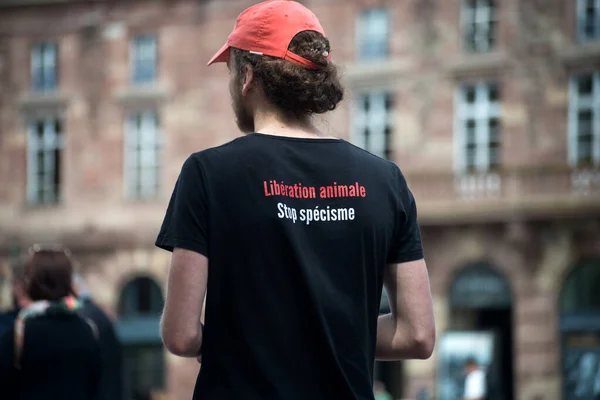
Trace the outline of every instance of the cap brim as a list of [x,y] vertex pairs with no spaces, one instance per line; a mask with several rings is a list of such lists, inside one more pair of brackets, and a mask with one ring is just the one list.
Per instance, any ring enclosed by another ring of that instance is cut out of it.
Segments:
[[211,58],[207,65],[209,66],[215,63],[223,62],[227,62],[229,57],[230,51],[230,47],[226,42],[226,44],[222,46],[220,50]]

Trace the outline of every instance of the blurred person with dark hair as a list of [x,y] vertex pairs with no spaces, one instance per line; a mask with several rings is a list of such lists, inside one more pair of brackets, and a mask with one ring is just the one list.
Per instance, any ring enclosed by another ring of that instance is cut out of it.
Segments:
[[118,400],[122,398],[123,392],[122,380],[123,376],[122,360],[122,348],[111,320],[106,314],[94,301],[84,279],[77,271],[73,276],[73,289],[82,305],[79,312],[82,317],[93,322],[97,328],[99,344],[101,349],[103,365],[102,368],[102,374],[97,400]]
[[[298,1],[271,0],[254,5],[240,14],[226,43],[208,63],[225,62],[229,70],[229,89],[238,126],[246,135],[221,146],[194,153],[184,163],[155,244],[172,253],[160,333],[167,349],[178,356],[203,357],[193,399],[213,400],[238,399],[318,400],[322,399],[373,400],[373,360],[425,359],[430,357],[436,339],[428,274],[423,254],[415,201],[398,166],[318,130],[311,117],[334,110],[344,96],[336,66],[331,60],[332,48],[317,17]],[[378,318],[382,288],[385,283],[393,313]],[[201,316],[206,294],[205,325]]]
[[23,277],[24,295],[15,290],[15,298],[21,308],[13,327],[0,338],[0,387],[5,398],[22,400],[55,399],[86,400],[95,398],[101,373],[101,356],[93,324],[85,321],[78,315],[80,304],[73,294],[72,281],[72,264],[67,250],[56,248],[45,249],[35,245],[30,251],[31,255],[25,265]]
[[474,357],[469,357],[465,362],[464,367],[466,379],[465,380],[465,385],[463,399],[466,400],[485,400],[487,397],[487,386],[485,373]]

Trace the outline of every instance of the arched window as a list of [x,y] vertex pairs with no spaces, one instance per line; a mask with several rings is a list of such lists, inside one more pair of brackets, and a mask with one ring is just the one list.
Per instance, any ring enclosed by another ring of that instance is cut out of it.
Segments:
[[560,325],[563,352],[562,357],[563,370],[564,398],[568,400],[600,398],[600,260],[588,260],[579,263],[570,273],[564,283],[560,295],[559,304],[561,316]]
[[119,307],[119,314],[121,318],[128,317],[153,316],[160,315],[162,310],[163,300],[161,289],[151,278],[145,277],[139,277],[126,284],[122,292]]
[[600,261],[590,260],[581,263],[570,273],[563,286],[560,298],[560,306],[561,314],[577,314],[600,313]]
[[152,393],[161,393],[164,387],[165,379],[165,373],[164,352],[159,331],[160,317],[163,305],[162,291],[159,285],[152,279],[148,277],[138,277],[125,284],[121,294],[119,304],[119,320],[118,325],[119,333],[124,349],[124,398],[137,400],[151,398]]

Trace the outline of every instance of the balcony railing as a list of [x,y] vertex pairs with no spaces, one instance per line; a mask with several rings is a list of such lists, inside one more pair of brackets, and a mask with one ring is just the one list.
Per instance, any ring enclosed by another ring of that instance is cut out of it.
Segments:
[[515,169],[496,172],[468,174],[443,173],[407,173],[406,177],[419,207],[419,215],[425,222],[438,220],[474,217],[478,219],[485,218],[504,218],[511,215],[520,214],[524,217],[550,213],[575,213],[588,212],[593,209],[600,210],[600,168],[572,169],[563,166],[532,169]]

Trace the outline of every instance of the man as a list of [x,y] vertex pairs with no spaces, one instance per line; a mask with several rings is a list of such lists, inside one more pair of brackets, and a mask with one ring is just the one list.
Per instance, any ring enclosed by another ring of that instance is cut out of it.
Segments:
[[477,362],[474,358],[468,358],[465,363],[465,374],[466,378],[465,381],[464,400],[482,400],[486,399],[487,393],[486,377],[484,372]]
[[[230,73],[230,91],[238,126],[246,135],[227,144],[193,154],[184,162],[155,245],[173,252],[168,279],[166,301],[160,330],[167,349],[178,356],[195,357],[202,355],[202,363],[193,399],[280,399],[373,399],[373,360],[427,359],[433,351],[435,332],[428,275],[423,256],[415,202],[397,165],[319,131],[311,121],[311,116],[333,110],[344,96],[335,65],[330,61],[331,47],[316,16],[296,1],[272,0],[251,7],[241,13],[227,42],[209,63],[226,62]],[[378,318],[379,302],[384,282],[388,292],[392,313]],[[201,323],[202,305],[206,293],[205,325]]]
[[94,326],[97,328],[99,344],[102,351],[102,373],[100,385],[100,391],[97,396],[97,400],[116,400],[121,399],[123,395],[122,378],[122,351],[121,344],[116,334],[112,321],[104,312],[93,300],[84,279],[78,272],[73,275],[73,288],[82,305],[80,312],[81,316],[93,322]]

